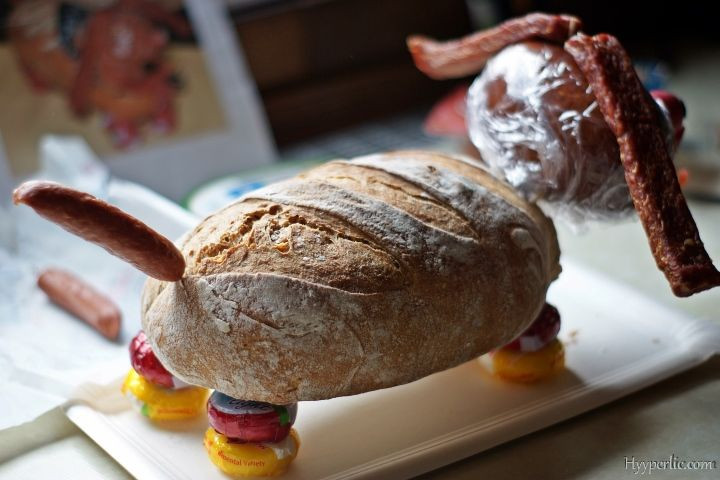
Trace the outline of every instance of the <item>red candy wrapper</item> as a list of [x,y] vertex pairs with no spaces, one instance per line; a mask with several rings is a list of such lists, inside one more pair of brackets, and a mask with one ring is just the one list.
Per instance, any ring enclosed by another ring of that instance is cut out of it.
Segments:
[[136,372],[152,383],[167,388],[173,388],[177,386],[176,381],[173,376],[160,362],[155,355],[148,341],[144,331],[140,331],[132,340],[129,347],[130,353],[131,363]]
[[215,391],[211,396],[207,404],[209,424],[218,432],[237,442],[278,442],[282,440],[288,435],[297,415],[297,403],[286,405],[276,405],[268,403],[235,399],[219,392]]
[[553,305],[546,303],[538,316],[528,329],[524,331],[521,335],[511,342],[502,348],[525,352],[534,352],[540,350],[555,339],[559,332],[561,324],[560,315],[558,311]]

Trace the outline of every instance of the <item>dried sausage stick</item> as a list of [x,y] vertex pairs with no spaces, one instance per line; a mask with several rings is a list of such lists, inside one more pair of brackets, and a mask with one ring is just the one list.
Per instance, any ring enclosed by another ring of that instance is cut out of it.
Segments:
[[551,15],[539,13],[533,13],[523,17],[509,20],[493,28],[478,32],[457,40],[439,42],[429,38],[415,35],[408,37],[407,44],[417,68],[433,79],[457,78],[477,73],[482,69],[488,59],[508,45],[533,38],[562,43],[581,29],[581,22],[578,18],[567,15]]
[[628,55],[615,37],[607,34],[592,36],[577,34],[565,43],[565,48],[573,57],[585,76],[595,95],[599,107],[607,123],[617,138],[626,179],[635,208],[646,232],[657,266],[666,276],[675,295],[683,297],[720,285],[720,276],[705,249],[678,182],[671,156],[659,126],[661,113],[639,80]]

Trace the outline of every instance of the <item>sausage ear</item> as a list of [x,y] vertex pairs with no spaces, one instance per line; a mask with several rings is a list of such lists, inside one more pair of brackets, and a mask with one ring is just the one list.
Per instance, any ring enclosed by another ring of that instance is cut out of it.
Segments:
[[27,204],[41,216],[57,224],[71,233],[102,247],[110,253],[129,263],[148,275],[159,280],[170,281],[178,281],[183,277],[185,262],[182,254],[172,242],[134,217],[111,205],[89,194],[72,189],[53,182],[41,181],[30,181],[22,184],[13,193],[14,204]]
[[714,266],[701,241],[698,230],[682,193],[668,147],[661,126],[662,114],[640,81],[626,52],[617,39],[607,34],[592,36],[577,34],[565,42],[565,49],[572,55],[592,89],[604,118],[617,139],[626,180],[636,210],[644,228],[658,268],[663,271],[675,295],[683,297],[720,285],[720,274]]
[[472,34],[460,39],[442,42],[418,35],[410,35],[407,40],[407,45],[417,68],[430,77],[437,79],[458,78],[478,73],[492,56],[509,45],[534,38],[555,42],[560,44],[579,31],[582,26],[581,21],[576,17],[568,15],[551,15],[540,13],[532,13],[520,18],[511,19],[495,27]]

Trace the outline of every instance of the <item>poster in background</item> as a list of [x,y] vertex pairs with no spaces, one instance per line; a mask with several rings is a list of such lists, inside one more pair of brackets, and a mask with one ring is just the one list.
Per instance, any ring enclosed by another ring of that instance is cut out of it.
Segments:
[[219,0],[75,0],[59,2],[52,0],[18,0],[0,2],[4,29],[0,39],[0,98],[0,126],[9,170],[16,180],[32,174],[38,167],[38,151],[41,138],[46,134],[81,135],[116,175],[144,184],[178,201],[193,188],[209,179],[274,160],[274,148],[253,82],[244,65],[243,55],[226,16],[224,3]]

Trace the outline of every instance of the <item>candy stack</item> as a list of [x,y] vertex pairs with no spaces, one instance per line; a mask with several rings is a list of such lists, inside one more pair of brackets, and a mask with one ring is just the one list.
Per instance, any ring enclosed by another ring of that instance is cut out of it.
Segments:
[[490,357],[493,373],[503,379],[514,382],[531,383],[545,379],[564,369],[564,349],[562,344],[557,338],[561,324],[559,312],[554,306],[546,303],[535,321],[518,337],[508,344],[490,353]]
[[207,389],[186,384],[172,374],[160,363],[147,340],[145,333],[141,330],[132,340],[130,344],[130,354],[132,366],[122,386],[122,391],[132,402],[143,415],[154,421],[181,420],[195,417],[202,413],[208,396]]
[[210,427],[206,432],[204,443],[211,461],[224,473],[234,477],[263,476],[274,476],[284,472],[297,454],[299,446],[299,439],[295,430],[291,428],[297,415],[297,403],[286,405],[276,405],[268,403],[235,399],[215,390],[208,401],[207,408]]

